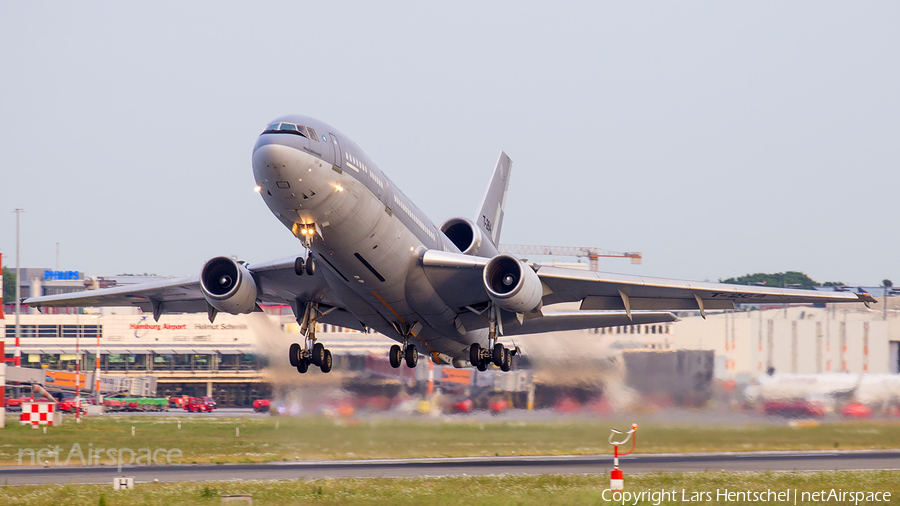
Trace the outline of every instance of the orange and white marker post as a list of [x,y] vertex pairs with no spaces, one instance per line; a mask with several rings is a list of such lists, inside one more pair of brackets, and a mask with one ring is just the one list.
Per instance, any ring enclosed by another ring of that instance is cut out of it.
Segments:
[[[636,436],[637,424],[632,424],[630,430],[624,433],[615,429],[611,429],[611,433],[608,439],[609,444],[614,445],[614,468],[611,473],[610,486],[610,492],[624,492],[624,477],[623,473],[619,468],[619,445],[627,443],[630,439],[632,442],[632,448],[626,453],[620,454],[625,457],[634,451],[636,443]],[[625,438],[620,441],[614,441],[613,438],[617,435],[625,435]]]

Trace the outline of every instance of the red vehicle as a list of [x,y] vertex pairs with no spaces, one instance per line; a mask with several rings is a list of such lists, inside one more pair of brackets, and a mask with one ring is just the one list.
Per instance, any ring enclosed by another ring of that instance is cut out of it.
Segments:
[[29,397],[24,396],[17,398],[6,398],[5,406],[7,411],[14,412],[21,411],[21,404],[24,402],[30,402],[34,400]]
[[105,410],[110,412],[117,411],[123,411],[127,409],[127,405],[120,400],[115,398],[105,398],[103,403]]
[[270,399],[258,399],[252,402],[254,411],[261,413],[269,412],[271,401]]
[[451,413],[472,413],[474,406],[474,402],[470,399],[464,399],[453,403],[449,405],[448,411]]
[[768,415],[778,415],[790,418],[820,418],[825,416],[826,410],[822,404],[814,401],[771,401],[763,403],[763,411]]
[[853,418],[869,418],[873,415],[873,410],[867,406],[861,403],[852,403],[845,406],[841,409],[841,413],[844,417]]
[[216,403],[212,397],[201,397],[203,398],[190,397],[183,405],[183,409],[190,412],[212,412],[216,407]]
[[188,401],[190,397],[182,395],[183,396],[173,396],[168,399],[170,408],[183,408],[183,405]]

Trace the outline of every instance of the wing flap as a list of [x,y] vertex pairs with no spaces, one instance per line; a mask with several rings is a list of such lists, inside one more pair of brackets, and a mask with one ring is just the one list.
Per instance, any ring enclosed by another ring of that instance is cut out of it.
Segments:
[[504,335],[516,335],[548,332],[555,331],[578,330],[588,328],[614,327],[626,325],[661,323],[676,321],[677,317],[671,312],[631,312],[631,318],[623,311],[578,311],[571,312],[548,313],[541,317],[524,320],[521,325],[509,325],[505,327]]
[[[641,298],[629,297],[629,309],[634,310],[698,310],[698,305],[695,298]],[[602,296],[587,296],[582,301],[580,310],[621,310],[626,309],[621,296],[614,297]],[[734,303],[728,300],[712,300],[704,302],[704,309],[734,309]]]

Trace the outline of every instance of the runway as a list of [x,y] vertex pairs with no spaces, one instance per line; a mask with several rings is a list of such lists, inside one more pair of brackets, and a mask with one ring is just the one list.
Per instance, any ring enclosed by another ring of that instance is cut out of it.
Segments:
[[[581,456],[464,457],[460,458],[362,460],[304,461],[257,464],[214,464],[155,466],[125,466],[120,473],[112,466],[28,466],[0,467],[0,481],[8,485],[82,483],[110,483],[115,476],[133,476],[137,482],[153,482],[243,480],[402,477],[519,474],[583,474],[606,473],[613,467],[610,455]],[[862,451],[710,453],[682,454],[642,454],[621,458],[620,465],[627,473],[642,473],[658,471],[681,472],[712,471],[799,471],[900,469],[900,450],[866,450]]]

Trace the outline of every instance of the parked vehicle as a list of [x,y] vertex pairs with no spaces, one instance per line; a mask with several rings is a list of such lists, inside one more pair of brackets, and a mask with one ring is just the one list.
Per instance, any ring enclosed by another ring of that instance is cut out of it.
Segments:
[[167,398],[135,397],[115,396],[113,397],[108,397],[104,399],[104,407],[107,412],[126,411],[169,411],[169,402]]
[[189,412],[212,412],[216,407],[215,401],[210,397],[205,397],[201,398],[191,397],[183,404],[183,409]]
[[169,406],[170,408],[174,408],[178,409],[183,408],[183,405],[187,402],[190,397],[186,395],[182,395],[178,396],[172,396],[168,398]]
[[14,398],[7,397],[5,404],[6,410],[9,412],[17,412],[21,411],[21,404],[24,402],[30,402],[33,400],[31,397],[23,396],[22,397]]

